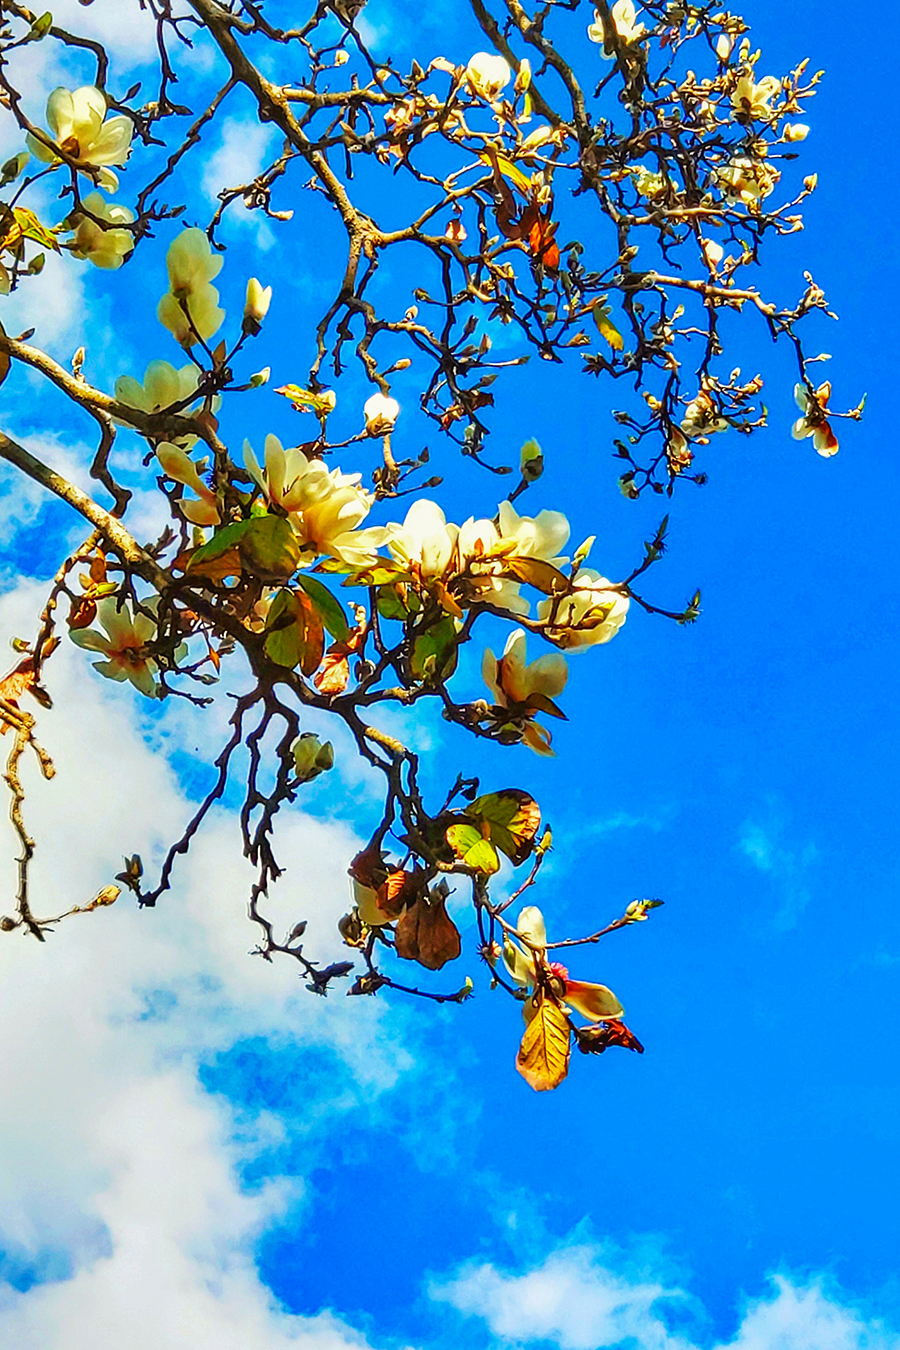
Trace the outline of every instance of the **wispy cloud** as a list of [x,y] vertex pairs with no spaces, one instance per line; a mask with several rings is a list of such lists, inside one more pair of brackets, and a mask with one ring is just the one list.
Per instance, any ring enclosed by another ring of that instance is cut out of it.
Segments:
[[803,843],[792,840],[789,835],[789,817],[785,804],[774,796],[768,800],[765,816],[746,820],[741,829],[738,847],[760,872],[769,877],[779,897],[780,903],[773,919],[774,926],[780,930],[794,928],[811,900],[811,875],[821,855],[812,840]]

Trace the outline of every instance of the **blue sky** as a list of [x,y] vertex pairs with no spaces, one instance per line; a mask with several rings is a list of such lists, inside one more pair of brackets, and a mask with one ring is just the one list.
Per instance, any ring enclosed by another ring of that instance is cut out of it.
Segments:
[[[897,660],[895,411],[896,11],[872,6],[864,46],[838,3],[747,1],[744,11],[773,74],[805,55],[828,72],[811,110],[800,170],[820,174],[804,234],[768,251],[767,290],[792,297],[810,268],[842,318],[813,330],[842,406],[870,395],[862,426],[843,428],[841,454],[827,462],[791,438],[793,367],[749,322],[736,338],[737,365],[764,371],[771,426],[750,441],[721,437],[707,451],[708,486],[675,494],[667,559],[652,573],[653,598],[678,605],[701,585],[704,615],[687,630],[634,612],[613,644],[573,660],[555,760],[467,741],[425,717],[409,733],[441,763],[427,779],[437,792],[448,762],[533,789],[554,827],[555,847],[537,898],[560,934],[612,919],[636,895],[661,896],[665,909],[572,960],[574,973],[612,985],[648,1052],[578,1060],[559,1093],[534,1095],[514,1073],[517,1009],[484,987],[462,1008],[305,997],[292,971],[252,961],[231,812],[222,810],[172,896],[152,914],[116,909],[65,925],[46,951],[3,946],[7,1113],[0,1142],[17,1164],[0,1183],[0,1323],[8,1343],[50,1350],[129,1343],[141,1350],[278,1350],[287,1345],[483,1348],[549,1342],[584,1350],[898,1350],[898,975],[894,669]],[[178,707],[149,719],[128,692],[100,685],[78,651],[63,650],[43,737],[60,764],[59,780],[38,799],[44,893],[96,890],[124,850],[157,851],[200,789],[223,722],[221,706],[199,722]],[[661,514],[658,500],[625,502],[616,488],[609,386],[580,376],[574,368],[512,377],[494,422],[498,453],[537,435],[548,466],[527,507],[566,510],[575,539],[597,533],[596,560],[611,577],[626,573]],[[90,377],[103,387],[176,348],[151,318],[163,280],[164,235],[121,275],[49,268],[6,328],[36,305],[48,348],[62,358],[86,340]],[[270,320],[247,365],[273,364],[273,384],[303,378],[303,326],[321,301],[329,255],[304,200],[284,237],[235,217],[221,290],[234,312],[250,272],[276,287]],[[373,787],[346,758],[285,825],[284,921],[307,914],[324,947],[346,900],[346,864],[379,810]],[[3,632],[25,633],[70,518],[5,476]],[[371,0],[366,15],[383,50],[467,59],[474,45],[461,1],[431,8]],[[70,425],[53,396],[21,377],[6,386],[6,430],[83,474],[90,428]],[[269,389],[244,397],[226,424],[229,436],[299,435],[297,419]],[[82,8],[58,6],[71,25],[108,23],[126,81],[148,51],[118,1]],[[492,513],[497,482],[441,452],[449,515]],[[263,144],[236,104],[230,129],[207,148],[224,180]],[[32,48],[34,103],[73,67],[45,69]],[[282,286],[279,271],[295,247],[308,259]],[[412,448],[423,432],[398,381]]]

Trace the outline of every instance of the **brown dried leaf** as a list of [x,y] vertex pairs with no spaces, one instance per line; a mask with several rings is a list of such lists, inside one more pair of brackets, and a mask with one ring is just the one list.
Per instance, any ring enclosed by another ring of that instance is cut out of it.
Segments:
[[416,960],[429,970],[438,970],[449,961],[457,959],[461,951],[460,933],[446,911],[444,898],[429,901],[423,894],[401,917],[396,928],[396,952],[403,959]]

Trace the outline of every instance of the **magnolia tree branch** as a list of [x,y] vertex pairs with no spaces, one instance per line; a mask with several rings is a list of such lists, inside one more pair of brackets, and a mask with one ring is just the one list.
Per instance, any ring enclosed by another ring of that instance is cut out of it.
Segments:
[[[594,538],[574,542],[562,510],[519,514],[539,490],[545,451],[528,439],[513,466],[497,462],[488,442],[507,371],[535,357],[534,397],[542,397],[541,362],[570,362],[633,393],[614,412],[620,492],[628,499],[707,481],[703,461],[712,437],[745,438],[766,422],[761,377],[734,370],[720,313],[759,317],[766,336],[787,342],[798,369],[796,438],[828,457],[837,450],[837,414],[803,342],[809,316],[833,317],[813,277],[793,308],[745,279],[782,237],[798,232],[815,175],[790,184],[806,107],[820,80],[802,63],[783,75],[765,74],[742,19],[713,5],[546,5],[531,15],[518,0],[469,0],[490,51],[424,55],[405,71],[371,53],[354,21],[364,0],[324,0],[289,31],[272,26],[259,3],[192,0],[179,16],[168,0],[126,0],[156,26],[156,97],[138,105],[139,85],[114,98],[116,72],[100,43],[68,33],[16,3],[0,33],[0,101],[24,148],[0,168],[0,291],[26,289],[52,250],[66,267],[99,267],[113,293],[124,261],[160,268],[158,313],[122,320],[180,350],[182,365],[156,359],[141,380],[122,373],[109,392],[86,379],[84,347],[66,369],[31,337],[0,334],[0,383],[27,367],[97,429],[90,474],[112,497],[109,510],[2,432],[0,458],[79,512],[93,532],[58,565],[33,643],[16,642],[18,663],[0,683],[0,731],[11,736],[6,778],[19,853],[16,910],[0,926],[42,939],[60,919],[113,904],[123,887],[148,908],[179,883],[177,864],[238,777],[237,835],[255,875],[248,901],[262,959],[288,958],[315,995],[352,975],[351,995],[391,991],[437,1003],[467,1000],[474,981],[428,988],[429,977],[462,956],[462,937],[446,906],[454,884],[470,895],[489,984],[520,1002],[526,1023],[516,1066],[535,1089],[555,1088],[568,1073],[570,1050],[642,1049],[610,988],[573,977],[555,957],[647,919],[661,902],[642,898],[588,937],[549,939],[537,898],[552,835],[527,787],[483,788],[469,764],[440,771],[379,720],[435,709],[462,736],[553,754],[550,726],[565,718],[566,653],[591,646],[596,660],[632,614],[646,613],[689,626],[700,617],[700,594],[662,604],[645,586],[665,551],[668,514],[618,581],[594,557]],[[124,870],[89,903],[71,902],[51,919],[34,918],[20,761],[30,747],[46,777],[53,771],[21,698],[49,705],[44,670],[61,636],[94,655],[97,671],[151,699],[183,698],[200,718],[226,673],[234,701],[228,733],[185,830],[159,860],[126,853]],[[338,927],[346,961],[308,951],[303,916],[282,936],[267,909],[278,876],[277,816],[334,766],[334,745],[304,728],[309,712],[341,724],[358,756],[382,778],[383,806],[350,869],[350,904]],[[333,231],[343,250],[324,305],[293,337],[308,374],[277,389],[309,428],[294,448],[262,430],[244,455],[236,447],[234,409],[268,381],[269,367],[250,373],[254,342],[268,354],[267,312],[285,271],[322,270],[321,231]],[[223,183],[207,226],[183,227],[204,142],[240,90],[281,143],[250,182]],[[266,254],[272,288],[248,277],[243,314],[227,317],[214,283],[222,267],[241,268],[247,251],[227,247],[228,212],[238,202],[280,230],[301,190],[312,224],[291,248]],[[86,49],[96,60],[95,85],[51,94],[44,126],[24,115],[18,51],[35,41]],[[450,523],[430,493],[454,472],[451,450],[488,469],[502,499],[489,516]],[[110,470],[117,435],[141,444],[141,465],[127,481],[159,495],[167,523],[157,539],[142,539],[127,488]],[[468,698],[458,677],[464,647],[481,642],[486,619],[508,625],[502,652],[480,648],[484,697]],[[421,411],[439,439],[438,450],[423,447],[394,394],[395,376],[410,369]],[[373,391],[361,410],[348,403],[344,373],[355,362]],[[49,187],[59,189],[56,216],[26,204]],[[509,895],[491,889],[506,862],[519,874]],[[557,10],[584,12],[586,34],[558,22]],[[213,52],[215,70],[191,58],[198,42]],[[155,235],[166,241],[166,266],[148,250]],[[127,206],[115,172],[129,164]],[[544,644],[543,659],[528,661],[525,643]],[[427,973],[405,979],[403,961]]]

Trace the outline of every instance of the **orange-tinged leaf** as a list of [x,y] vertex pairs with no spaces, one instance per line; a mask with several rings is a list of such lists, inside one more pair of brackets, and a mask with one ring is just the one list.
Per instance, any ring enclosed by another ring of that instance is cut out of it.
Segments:
[[466,810],[465,814],[478,822],[482,833],[518,867],[531,853],[541,820],[541,813],[537,802],[526,791],[515,788],[508,788],[497,793],[487,794],[475,800]]
[[[41,705],[48,708],[52,706],[51,698],[45,689],[38,683],[35,674],[33,655],[29,654],[10,672],[0,682],[0,699],[16,705],[20,697],[26,692],[30,693]],[[43,660],[47,659],[59,644],[59,638],[50,638],[44,645]]]
[[516,1063],[517,1070],[535,1091],[554,1090],[567,1077],[570,1055],[570,1025],[561,1008],[545,996],[527,1026],[520,1045]]
[[349,662],[346,650],[342,644],[333,644],[325,655],[322,668],[315,677],[314,683],[319,692],[326,694],[335,694],[344,692],[348,684],[350,675]]

